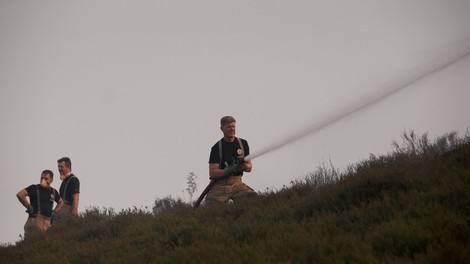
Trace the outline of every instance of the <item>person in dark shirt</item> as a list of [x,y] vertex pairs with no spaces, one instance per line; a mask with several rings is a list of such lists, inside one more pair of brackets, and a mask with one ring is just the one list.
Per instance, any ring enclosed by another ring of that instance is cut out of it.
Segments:
[[251,160],[244,160],[244,157],[248,156],[250,152],[248,142],[244,139],[235,137],[236,127],[236,120],[231,116],[225,116],[220,121],[223,138],[215,144],[211,149],[209,160],[209,171],[210,179],[217,182],[213,186],[209,191],[205,199],[205,204],[226,203],[231,200],[235,201],[249,197],[258,195],[254,190],[242,182],[243,172],[252,172],[252,164]]
[[[33,184],[26,188],[19,191],[16,196],[21,203],[27,208],[28,218],[24,226],[25,238],[29,237],[34,234],[46,232],[45,231],[52,226],[52,221],[55,215],[60,212],[63,205],[63,201],[57,191],[49,185],[53,182],[53,172],[49,170],[45,170],[41,173],[40,184]],[[53,202],[57,203],[56,207],[53,210]],[[27,198],[27,197],[29,197],[29,202]]]
[[80,188],[80,182],[78,178],[72,173],[72,166],[70,158],[64,157],[57,161],[58,163],[58,168],[62,182],[59,190],[61,198],[64,200],[64,208],[59,215],[59,219],[62,217],[66,217],[71,215],[76,216],[78,215],[78,211]]

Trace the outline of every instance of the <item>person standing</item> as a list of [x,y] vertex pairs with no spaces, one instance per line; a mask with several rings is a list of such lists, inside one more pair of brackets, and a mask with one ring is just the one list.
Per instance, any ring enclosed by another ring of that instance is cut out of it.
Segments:
[[220,128],[223,133],[223,138],[212,146],[209,159],[209,173],[211,181],[216,181],[212,188],[208,192],[204,202],[207,204],[227,203],[231,200],[236,201],[244,198],[256,196],[257,194],[254,190],[242,182],[243,172],[252,172],[252,164],[251,160],[244,160],[244,157],[249,155],[250,152],[248,142],[244,139],[235,137],[236,131],[236,120],[231,116],[226,116],[221,118],[220,123]]
[[[41,173],[40,184],[33,184],[26,188],[19,191],[16,195],[21,204],[26,207],[26,211],[29,215],[24,227],[24,234],[25,238],[29,237],[32,235],[45,232],[51,227],[53,220],[56,214],[61,211],[63,205],[63,201],[57,191],[50,186],[53,181],[53,172],[49,170],[45,170]],[[57,205],[53,210],[53,205],[55,201]],[[27,197],[29,197],[29,203],[27,198]]]
[[58,170],[60,174],[62,181],[60,188],[60,195],[64,202],[64,207],[59,216],[71,216],[69,215],[77,216],[78,214],[79,197],[80,191],[80,182],[78,178],[72,173],[72,164],[70,158],[64,157],[57,161],[58,163]]

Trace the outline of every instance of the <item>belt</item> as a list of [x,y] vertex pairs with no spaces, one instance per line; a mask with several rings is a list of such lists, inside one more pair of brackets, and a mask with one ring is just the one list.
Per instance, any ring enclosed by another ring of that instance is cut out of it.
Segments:
[[226,184],[230,184],[241,181],[241,177],[243,176],[230,176],[226,178],[225,182]]
[[43,215],[39,214],[32,214],[28,216],[30,217],[28,218],[42,218],[49,219],[52,217],[47,217]]

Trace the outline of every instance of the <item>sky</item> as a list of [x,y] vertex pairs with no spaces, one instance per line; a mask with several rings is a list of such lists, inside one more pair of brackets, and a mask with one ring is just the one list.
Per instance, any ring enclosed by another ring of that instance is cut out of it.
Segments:
[[[360,105],[372,96],[397,87],[431,70],[457,53],[464,54],[470,50],[470,0],[430,0],[286,1],[268,0],[246,1],[109,1],[14,1],[0,0],[0,205],[4,216],[0,224],[0,243],[13,243],[19,240],[28,214],[15,196],[18,191],[38,182],[43,169],[52,169],[56,175],[52,187],[60,188],[56,161],[63,156],[71,157],[73,172],[81,181],[79,213],[94,207],[120,210],[134,207],[151,209],[155,199],[170,196],[190,200],[185,179],[191,173],[195,174],[198,189],[191,200],[196,199],[208,183],[208,163],[210,148],[222,137],[219,120],[222,116],[231,115],[237,119],[237,136],[248,140],[251,152],[272,146],[352,106]],[[453,130],[462,136],[470,126],[468,115],[470,111],[470,56],[465,56],[451,65],[407,85],[375,104],[360,110],[278,149],[268,152],[253,159],[253,171],[243,177],[244,182],[258,192],[280,189],[326,163],[340,170],[367,158],[369,154],[382,155],[392,151],[391,142],[400,140],[403,132],[412,130],[419,134],[427,133],[431,140]]]

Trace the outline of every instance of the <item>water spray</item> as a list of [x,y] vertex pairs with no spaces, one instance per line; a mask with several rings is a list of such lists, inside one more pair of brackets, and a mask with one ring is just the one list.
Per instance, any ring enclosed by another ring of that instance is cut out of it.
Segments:
[[404,89],[426,77],[434,74],[442,70],[460,60],[470,55],[470,48],[467,43],[465,48],[455,51],[451,54],[438,60],[415,72],[406,78],[383,89],[375,94],[370,95],[363,99],[348,106],[343,108],[338,111],[327,116],[320,121],[312,125],[300,130],[288,137],[278,141],[256,152],[245,157],[245,160],[250,160],[283,147],[306,136],[314,133],[334,123],[366,108],[374,105],[392,95]]

